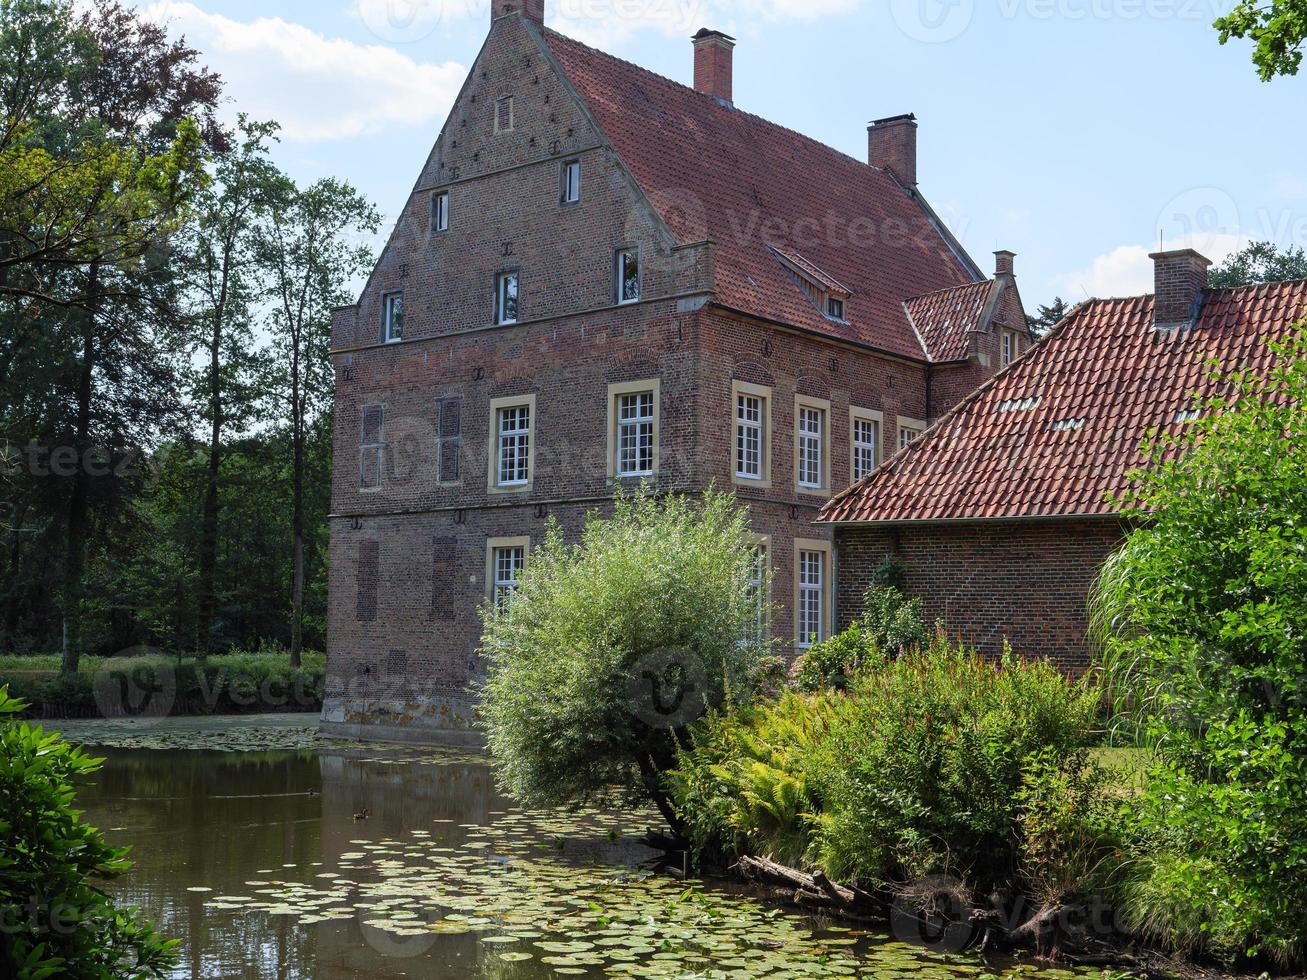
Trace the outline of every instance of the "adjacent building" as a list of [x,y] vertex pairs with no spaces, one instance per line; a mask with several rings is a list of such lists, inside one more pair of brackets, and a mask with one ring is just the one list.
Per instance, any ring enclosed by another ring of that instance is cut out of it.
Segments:
[[1208,260],[1191,249],[1154,254],[1156,295],[1089,301],[1075,309],[1049,337],[956,406],[925,435],[870,476],[831,500],[821,513],[821,525],[834,528],[838,571],[838,621],[844,626],[856,617],[875,568],[887,554],[897,555],[906,566],[908,590],[923,599],[927,616],[988,653],[997,653],[1006,639],[1022,655],[1051,658],[1071,672],[1090,666],[1088,598],[1097,573],[1128,531],[1116,502],[1130,484],[1129,473],[1147,462],[1143,447],[1154,435],[1175,432],[1196,417],[1205,399],[1226,393],[1211,366],[1267,372],[1274,361],[1268,344],[1292,335],[1307,312],[1307,281],[1207,290]]
[[589,511],[609,505],[617,487],[649,484],[663,492],[731,488],[747,503],[779,611],[767,625],[791,652],[829,634],[835,624],[833,535],[813,521],[835,491],[861,479],[1026,348],[1029,338],[1009,252],[999,252],[993,276],[983,273],[924,200],[917,186],[915,117],[896,115],[869,126],[867,159],[855,159],[736,107],[732,87],[734,39],[707,29],[693,39],[693,87],[683,86],[546,29],[542,0],[494,0],[489,34],[358,304],[336,312],[332,342],[336,382],[327,728],[338,733],[380,738],[473,739],[481,603],[507,600],[551,517],[575,535]]

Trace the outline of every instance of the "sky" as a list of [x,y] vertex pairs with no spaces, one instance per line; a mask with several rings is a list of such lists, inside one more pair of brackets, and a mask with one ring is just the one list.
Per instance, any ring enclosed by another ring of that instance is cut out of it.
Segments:
[[[865,160],[868,121],[911,111],[918,116],[920,189],[986,271],[997,248],[1017,251],[1017,276],[1028,311],[1058,295],[1070,300],[1151,292],[1150,252],[1164,246],[1196,248],[1217,261],[1253,239],[1307,247],[1307,75],[1262,83],[1254,71],[1247,41],[1220,46],[1212,21],[1234,4],[1227,0],[546,0],[547,25],[684,83],[692,82],[692,33],[705,26],[735,35],[735,104]],[[136,6],[186,38],[225,79],[230,119],[239,111],[283,124],[277,161],[301,182],[332,175],[349,181],[370,197],[391,222],[397,216],[490,26],[489,0],[145,0]]]

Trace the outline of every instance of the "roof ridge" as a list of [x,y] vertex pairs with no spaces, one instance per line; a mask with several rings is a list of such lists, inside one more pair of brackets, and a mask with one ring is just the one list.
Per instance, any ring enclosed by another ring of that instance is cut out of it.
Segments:
[[722,106],[715,97],[699,91],[692,86],[668,77],[641,65],[592,46],[546,26],[543,33],[548,37],[554,37],[583,48],[587,51],[640,72],[651,78],[698,96],[722,110],[746,116],[768,126],[796,137],[826,152],[870,170],[890,174],[885,168],[876,167],[848,153],[844,152],[800,131],[734,105],[729,110]]
[[929,292],[907,297],[903,302],[908,303],[919,300],[962,289],[982,286],[992,286],[994,279],[990,277],[941,288]]

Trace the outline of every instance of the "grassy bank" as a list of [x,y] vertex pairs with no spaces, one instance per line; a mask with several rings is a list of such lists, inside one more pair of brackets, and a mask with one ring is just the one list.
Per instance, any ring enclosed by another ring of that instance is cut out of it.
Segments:
[[286,652],[231,653],[199,661],[160,653],[128,658],[84,658],[76,675],[61,676],[59,655],[0,656],[0,687],[8,686],[11,695],[28,703],[29,716],[59,718],[200,715],[321,711],[325,674],[325,655],[306,652],[301,667],[293,667]]

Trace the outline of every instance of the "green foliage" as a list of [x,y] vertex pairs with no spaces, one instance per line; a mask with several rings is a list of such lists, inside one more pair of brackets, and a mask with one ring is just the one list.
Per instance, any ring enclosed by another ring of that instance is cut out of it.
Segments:
[[[1099,692],[1087,681],[1070,682],[1047,663],[1025,663],[1010,655],[993,664],[943,639],[857,674],[846,693],[796,694],[715,716],[696,727],[692,744],[669,779],[676,804],[697,846],[732,853],[763,850],[820,868],[833,878],[871,884],[902,882],[941,872],[965,873],[983,885],[1015,876],[1023,860],[1019,846],[1023,815],[1034,811],[1032,794],[1023,810],[1023,786],[1034,795],[1051,758],[1072,758],[1090,741]],[[1048,841],[1056,828],[1051,801],[1031,826],[1039,841]],[[1075,807],[1089,798],[1088,782],[1068,770],[1067,783],[1077,792],[1056,806]],[[1052,789],[1038,790],[1052,800]]]
[[899,588],[892,585],[873,584],[864,596],[864,609],[861,623],[871,642],[880,650],[892,656],[900,654],[907,649],[925,643],[928,637],[922,611],[921,598],[908,599]]
[[122,876],[130,868],[125,849],[111,848],[96,829],[84,823],[75,807],[75,783],[96,772],[100,763],[53,735],[8,719],[24,707],[0,687],[0,914],[0,969],[17,980],[45,980],[52,977],[103,980],[165,977],[176,962],[175,942],[161,940],[135,909],[117,909],[97,884]]
[[797,661],[793,680],[800,690],[811,692],[829,688],[846,689],[859,670],[880,668],[886,656],[898,656],[905,650],[923,644],[927,638],[920,598],[907,599],[901,590],[905,575],[901,563],[888,555],[875,572],[873,585],[865,593],[863,615],[842,633],[815,645]]
[[1282,250],[1273,242],[1253,242],[1227,258],[1224,262],[1210,270],[1209,281],[1211,287],[1221,289],[1257,284],[1287,281],[1307,278],[1307,252],[1299,247],[1288,246]]
[[811,647],[796,663],[793,678],[795,686],[801,691],[812,692],[830,689],[842,690],[848,687],[856,673],[865,666],[874,667],[881,665],[884,659],[870,632],[859,622],[854,622],[847,630]]
[[[1141,526],[1104,571],[1094,597],[1095,621],[1115,696],[1130,723],[1159,753],[1147,790],[1132,807],[1135,846],[1142,854],[1129,913],[1138,927],[1182,948],[1197,948],[1226,959],[1260,955],[1285,963],[1302,961],[1307,944],[1307,735],[1307,379],[1307,338],[1275,346],[1276,366],[1264,380],[1243,372],[1230,377],[1231,397],[1206,404],[1202,418],[1177,437],[1159,440],[1127,501]],[[1221,902],[1191,902],[1213,880],[1223,887]]]
[[1050,331],[1074,309],[1060,297],[1056,297],[1051,304],[1040,305],[1036,315],[1027,317],[1029,328],[1037,340],[1047,336]]
[[1279,75],[1297,75],[1302,59],[1302,46],[1307,37],[1307,3],[1302,0],[1240,0],[1231,14],[1217,19],[1214,25],[1220,32],[1220,42],[1224,45],[1232,38],[1251,38],[1255,43],[1253,60],[1260,78],[1266,82]]
[[749,581],[756,575],[755,545],[749,535],[745,513],[730,496],[711,492],[701,502],[678,496],[658,498],[643,490],[635,496],[619,496],[612,517],[591,514],[578,544],[566,544],[560,529],[552,525],[541,548],[533,553],[509,607],[485,609],[482,649],[489,670],[482,703],[488,737],[503,783],[514,795],[532,805],[562,804],[602,796],[616,788],[636,797],[663,799],[659,774],[672,766],[685,726],[709,710],[745,697],[766,643],[756,639],[757,596]]

